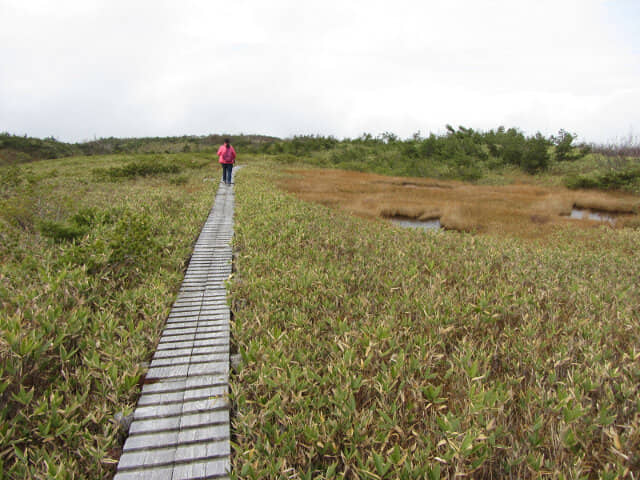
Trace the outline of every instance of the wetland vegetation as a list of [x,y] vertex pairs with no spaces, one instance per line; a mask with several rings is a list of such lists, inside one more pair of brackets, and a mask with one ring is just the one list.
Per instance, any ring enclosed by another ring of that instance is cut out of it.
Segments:
[[[639,226],[640,218],[637,213],[640,207],[640,197],[629,193],[586,190],[576,191],[560,186],[536,184],[522,176],[518,182],[505,185],[482,185],[456,181],[384,176],[375,174],[339,170],[298,168],[289,170],[290,174],[279,182],[282,187],[303,199],[338,208],[368,218],[406,219],[420,222],[437,221],[443,228],[457,231],[532,238],[541,238],[555,231],[566,229],[593,228],[601,225],[601,218],[616,220],[606,224],[620,228]],[[584,218],[577,213],[586,210],[590,212]]]
[[284,180],[269,173],[274,169],[251,165],[240,173],[237,185],[236,274],[232,286],[235,321],[232,334],[245,365],[231,384],[236,410],[234,471],[242,478],[450,478],[461,475],[476,478],[629,478],[640,469],[640,407],[638,387],[640,379],[640,290],[638,286],[640,230],[633,228],[558,228],[532,240],[512,235],[471,235],[446,231],[434,236],[351,215],[343,209],[306,202],[273,187],[275,183],[300,180],[297,172]]
[[179,287],[194,242],[210,208],[217,183],[203,181],[213,175],[209,156],[181,155],[119,155],[96,157],[76,157],[0,167],[0,400],[0,478],[112,478],[123,440],[113,417],[118,412],[130,413],[137,399],[144,368],[154,350],[174,296]]
[[[236,184],[235,272],[229,284],[233,311],[232,340],[243,362],[231,381],[233,409],[233,476],[240,478],[494,478],[636,478],[640,467],[640,287],[638,200],[638,159],[625,150],[599,150],[578,145],[557,156],[561,139],[532,139],[532,146],[544,144],[548,162],[533,175],[517,162],[499,162],[480,132],[453,129],[443,136],[402,140],[392,135],[341,141],[321,136],[287,139],[248,138]],[[130,139],[128,153],[39,160],[38,154],[0,147],[0,381],[0,478],[111,478],[123,439],[112,416],[133,410],[144,373],[188,261],[190,250],[213,202],[220,174],[205,143],[162,139]],[[440,218],[445,230],[435,235],[398,227],[380,218],[399,215],[415,219]],[[615,191],[566,189],[569,178],[591,178],[607,190],[611,184],[597,179],[620,173]],[[620,214],[614,223],[569,218],[575,206]],[[475,142],[486,157],[468,154],[471,172],[459,157],[447,157],[447,146]],[[401,153],[411,146],[422,152],[414,158]],[[431,142],[443,152],[426,155],[424,151]],[[484,213],[473,209],[476,204],[491,205]],[[423,170],[415,177],[407,164]],[[446,210],[457,199],[459,208]]]

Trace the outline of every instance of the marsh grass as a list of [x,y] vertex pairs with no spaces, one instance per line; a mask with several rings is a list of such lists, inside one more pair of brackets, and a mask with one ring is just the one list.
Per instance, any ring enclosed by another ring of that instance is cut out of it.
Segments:
[[276,188],[273,164],[242,169],[236,184],[236,272],[231,286],[234,312],[232,335],[244,364],[232,381],[232,399],[235,407],[233,473],[236,478],[552,478],[633,478],[640,469],[640,328],[639,251],[640,231],[629,229],[558,230],[544,243],[501,237],[444,232],[436,235],[398,228],[381,221],[363,219],[335,209],[301,200]]
[[[144,366],[152,354],[173,298],[181,282],[190,250],[213,202],[215,187],[203,179],[212,175],[206,155],[177,154],[158,157],[141,156],[75,157],[1,168],[0,231],[0,478],[112,478],[123,438],[112,418],[118,412],[130,413],[136,403]],[[163,170],[125,176],[114,182],[109,178],[98,181],[92,171],[131,171],[130,164],[161,162]],[[173,165],[181,172],[177,176],[165,167]]]
[[[551,230],[545,242],[519,240],[516,235],[481,236],[447,232],[431,236],[302,201],[278,190],[277,163],[257,162],[238,173],[236,206],[235,271],[232,281],[234,346],[242,355],[242,369],[232,378],[234,477],[245,478],[445,478],[458,474],[473,478],[629,478],[640,469],[640,366],[638,230],[602,228]],[[112,419],[115,412],[130,413],[136,401],[144,367],[154,349],[193,243],[212,204],[218,170],[205,154],[121,155],[67,158],[0,169],[0,478],[111,478],[123,439]],[[353,181],[335,185],[326,203],[357,213],[369,207],[379,214],[368,183]],[[379,178],[382,188],[452,190],[448,181]],[[128,165],[154,161],[179,168],[140,175]],[[579,201],[553,197],[538,207],[563,212]],[[133,172],[114,179],[93,171]],[[355,191],[366,195],[352,205],[344,200]],[[416,203],[412,216],[435,213]],[[489,182],[505,183],[498,175]]]
[[300,169],[292,170],[290,175],[280,180],[280,185],[302,198],[332,206],[369,218],[384,218],[403,217],[421,220],[439,218],[443,227],[452,230],[542,239],[548,237],[551,233],[565,229],[592,228],[599,226],[597,222],[577,221],[568,218],[573,207],[592,209],[617,213],[616,227],[621,228],[637,224],[640,198],[629,194],[595,191],[574,191],[558,186],[547,186],[528,183],[517,183],[505,185],[476,185],[462,182],[422,178],[392,177],[339,170]]

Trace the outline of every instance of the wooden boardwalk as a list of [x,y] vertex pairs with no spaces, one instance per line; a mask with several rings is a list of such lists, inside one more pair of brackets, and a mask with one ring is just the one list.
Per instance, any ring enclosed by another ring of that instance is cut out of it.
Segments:
[[149,479],[157,480],[206,479],[228,478],[230,467],[230,428],[228,392],[230,312],[227,302],[225,282],[231,273],[234,200],[233,186],[220,185],[212,209],[195,246],[180,292],[172,308],[160,341],[149,368],[114,480]]

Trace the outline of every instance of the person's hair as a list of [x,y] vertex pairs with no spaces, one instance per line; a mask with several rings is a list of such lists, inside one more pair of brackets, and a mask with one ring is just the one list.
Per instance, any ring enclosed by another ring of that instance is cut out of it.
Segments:
[[226,144],[230,144],[230,140],[231,139],[227,138],[225,140],[224,138],[224,143]]

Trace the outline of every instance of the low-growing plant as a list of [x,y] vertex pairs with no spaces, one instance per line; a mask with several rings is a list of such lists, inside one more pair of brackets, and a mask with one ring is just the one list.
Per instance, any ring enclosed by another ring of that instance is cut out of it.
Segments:
[[279,154],[275,157],[279,163],[287,164],[291,164],[300,162],[300,158],[294,155],[286,153],[282,153],[284,154]]
[[169,181],[172,185],[181,186],[186,185],[188,182],[188,177],[185,175],[175,175],[170,178]]
[[640,166],[622,170],[611,170],[603,172],[596,171],[589,174],[579,174],[567,176],[564,181],[566,186],[573,189],[583,188],[588,189],[619,190],[640,191]]
[[80,225],[50,220],[44,220],[39,223],[39,229],[42,234],[58,242],[65,241],[71,241],[77,239],[85,234],[87,231],[86,227]]
[[97,178],[107,179],[112,181],[121,179],[141,177],[162,174],[173,174],[181,172],[179,166],[172,164],[167,164],[152,160],[138,161],[129,163],[121,167],[111,167],[107,169],[95,169],[94,172]]
[[634,478],[632,472],[640,471],[640,422],[638,350],[640,339],[638,231],[599,229],[555,233],[543,243],[445,232],[429,234],[395,228],[383,222],[364,220],[315,204],[306,203],[275,189],[272,167],[245,167],[236,183],[235,274],[231,285],[234,314],[232,337],[244,364],[231,383],[234,412],[233,475],[238,478],[538,478]]
[[34,213],[36,206],[36,202],[34,198],[28,194],[24,196],[13,196],[2,203],[2,207],[0,210],[0,216],[8,222],[12,227],[16,227],[25,232],[31,232],[35,229],[34,224],[36,220]]
[[[139,384],[156,343],[173,298],[178,289],[193,244],[210,209],[215,186],[201,182],[201,168],[184,168],[182,173],[188,180],[188,189],[170,184],[170,176],[140,177],[138,181],[105,184],[93,181],[86,157],[30,163],[36,182],[14,181],[0,200],[0,448],[0,478],[112,478],[123,439],[113,416],[118,412],[131,413],[139,394]],[[90,160],[92,167],[107,168],[137,159],[103,157]],[[199,165],[204,161],[178,154],[163,161]],[[57,176],[47,174],[54,168]],[[6,167],[0,167],[0,178]]]

